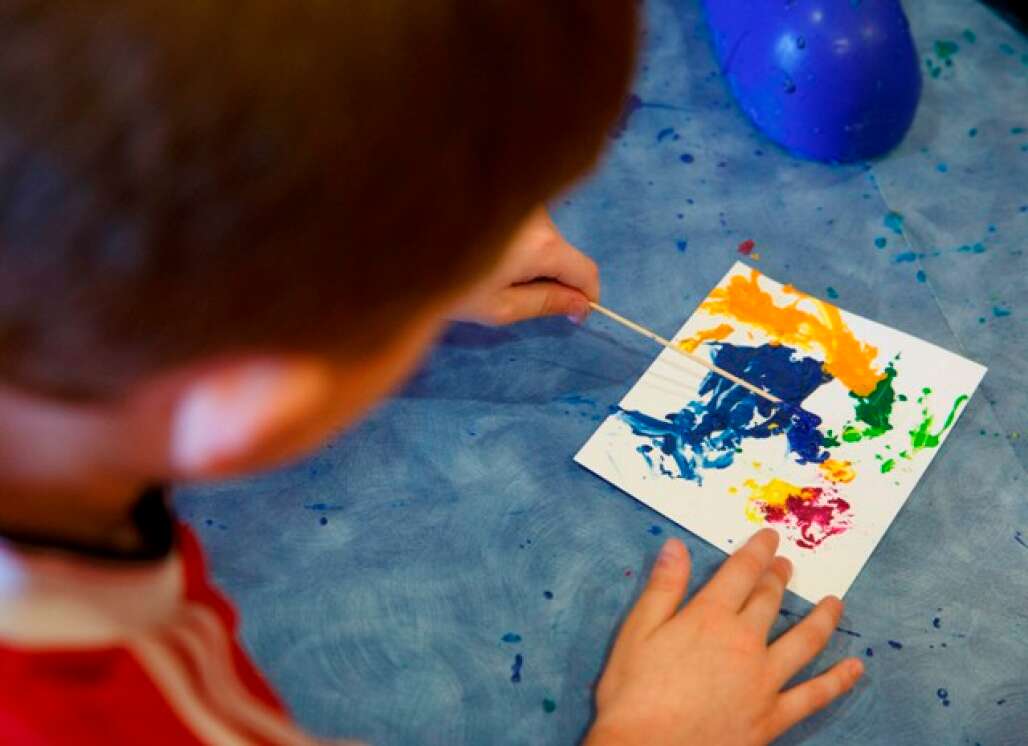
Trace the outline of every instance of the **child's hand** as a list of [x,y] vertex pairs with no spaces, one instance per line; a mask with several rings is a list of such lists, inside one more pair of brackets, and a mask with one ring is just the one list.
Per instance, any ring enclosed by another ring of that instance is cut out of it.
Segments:
[[842,601],[828,596],[803,620],[768,646],[767,635],[777,616],[791,567],[787,559],[774,556],[779,539],[775,531],[765,528],[738,550],[684,608],[678,609],[687,589],[690,556],[679,540],[667,541],[644,591],[619,632],[596,692],[597,716],[585,746],[679,746],[699,744],[725,746],[765,744],[849,690],[864,671],[859,659],[842,660],[825,673],[782,692],[784,685],[825,647],[842,613]]
[[565,315],[579,324],[589,313],[588,301],[599,301],[600,283],[596,264],[562,237],[543,207],[533,212],[512,238],[498,269],[466,300],[452,314],[454,319],[494,325],[502,325],[540,316]]

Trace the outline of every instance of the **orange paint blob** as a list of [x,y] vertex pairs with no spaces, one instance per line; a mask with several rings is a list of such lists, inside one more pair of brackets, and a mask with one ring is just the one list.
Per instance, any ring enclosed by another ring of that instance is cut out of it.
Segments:
[[850,483],[855,479],[856,473],[850,461],[829,459],[818,466],[828,480],[838,483]]
[[677,346],[681,349],[688,352],[693,352],[702,342],[713,340],[722,340],[729,336],[735,329],[729,324],[722,324],[718,326],[710,329],[702,330],[691,337],[678,341]]
[[[858,340],[842,320],[839,309],[801,292],[790,286],[783,286],[784,293],[796,296],[796,300],[783,306],[777,306],[771,294],[761,288],[759,282],[761,275],[757,270],[752,270],[749,278],[739,275],[733,276],[726,287],[715,288],[701,307],[711,314],[727,316],[764,331],[774,343],[795,346],[808,350],[817,347],[824,353],[824,369],[836,378],[849,390],[859,396],[868,396],[885,374],[873,368],[878,354],[877,348]],[[797,307],[801,301],[809,301],[816,310],[815,314]]]

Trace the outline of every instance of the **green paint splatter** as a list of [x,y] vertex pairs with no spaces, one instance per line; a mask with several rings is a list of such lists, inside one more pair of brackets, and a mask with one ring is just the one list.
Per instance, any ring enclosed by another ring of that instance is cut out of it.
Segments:
[[936,55],[942,60],[946,60],[959,51],[959,47],[955,42],[948,40],[937,40],[934,44],[934,50]]
[[911,448],[909,452],[905,451],[900,455],[908,459],[921,450],[928,448],[937,448],[945,432],[952,426],[955,420],[958,408],[970,398],[966,394],[958,396],[954,402],[941,428],[936,432],[932,432],[932,427],[934,420],[929,408],[929,400],[931,393],[931,389],[925,388],[922,396],[917,399],[922,409],[922,420],[916,429],[910,431]]
[[822,438],[822,447],[826,449],[837,447],[841,445],[837,435],[830,430],[828,430],[826,435]]
[[975,43],[976,39],[976,35],[973,31],[969,29],[965,29],[962,33],[963,38],[970,43]]
[[890,419],[896,398],[893,382],[898,374],[893,361],[884,369],[884,376],[869,395],[862,397],[851,392],[850,397],[856,400],[855,409],[855,416],[858,423],[863,423],[864,427],[859,427],[855,424],[847,424],[842,431],[842,440],[849,443],[854,443],[879,437],[892,429]]
[[545,713],[549,714],[554,712],[557,706],[555,701],[551,699],[547,698],[542,700],[542,706]]
[[894,468],[896,464],[895,459],[890,458],[882,463],[880,469],[883,474],[891,472]]

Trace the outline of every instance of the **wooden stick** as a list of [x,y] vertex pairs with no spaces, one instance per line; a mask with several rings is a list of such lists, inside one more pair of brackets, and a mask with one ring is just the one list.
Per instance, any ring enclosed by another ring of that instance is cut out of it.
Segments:
[[633,331],[683,356],[761,397],[776,404],[781,404],[783,400],[715,365],[704,358],[687,351],[670,341],[607,308],[596,303],[590,302],[591,308]]

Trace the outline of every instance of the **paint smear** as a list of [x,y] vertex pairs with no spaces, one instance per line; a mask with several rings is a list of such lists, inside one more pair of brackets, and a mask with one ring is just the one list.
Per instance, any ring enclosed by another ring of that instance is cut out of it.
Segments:
[[915,429],[910,431],[911,446],[909,451],[904,451],[901,455],[908,459],[913,457],[916,453],[926,448],[935,448],[939,446],[941,439],[945,433],[954,423],[959,407],[968,401],[969,397],[965,394],[957,397],[939,430],[935,432],[932,431],[934,420],[929,408],[929,399],[932,392],[930,388],[924,388],[921,395],[917,400],[922,408],[922,420]]
[[[752,269],[749,278],[739,275],[733,276],[726,286],[715,288],[701,307],[711,314],[727,316],[763,330],[775,343],[794,346],[807,350],[818,348],[825,354],[824,369],[859,397],[870,395],[884,375],[875,370],[874,363],[878,353],[877,348],[858,340],[842,319],[839,309],[786,285],[783,292],[796,296],[796,300],[784,306],[776,305],[771,295],[760,287],[760,273]],[[800,309],[797,305],[802,301],[809,301],[818,310],[816,314]]]
[[688,352],[693,352],[701,344],[707,341],[713,341],[722,340],[728,337],[734,330],[732,326],[728,324],[722,324],[714,328],[701,331],[689,338],[678,341],[677,346],[681,349]]
[[816,359],[803,357],[790,347],[767,344],[757,347],[746,347],[721,342],[711,345],[713,363],[780,397],[787,404],[778,406],[713,373],[706,375],[698,392],[701,399],[689,402],[684,409],[661,418],[630,410],[621,410],[618,416],[637,435],[649,440],[637,449],[650,466],[666,476],[702,482],[702,469],[726,469],[733,464],[744,440],[784,437],[788,451],[799,464],[824,462],[830,455],[823,448],[824,436],[819,430],[821,418],[798,407],[811,393],[832,380]]
[[754,240],[750,239],[746,239],[739,244],[737,249],[738,253],[749,256],[753,251],[756,245]]
[[746,517],[752,521],[785,526],[791,540],[800,548],[814,549],[832,536],[843,533],[852,526],[850,504],[833,491],[817,487],[801,487],[776,478],[762,485],[753,480],[747,480],[744,485],[751,490],[746,509]]
[[846,425],[841,434],[841,439],[849,444],[879,437],[892,430],[891,418],[894,404],[897,398],[893,383],[897,375],[895,364],[891,361],[884,370],[884,376],[876,385],[873,391],[866,396],[859,396],[851,391],[850,395],[855,401],[855,415],[856,423]]
[[856,472],[851,462],[846,460],[829,459],[822,463],[819,467],[822,473],[829,481],[837,483],[850,483],[856,478]]

